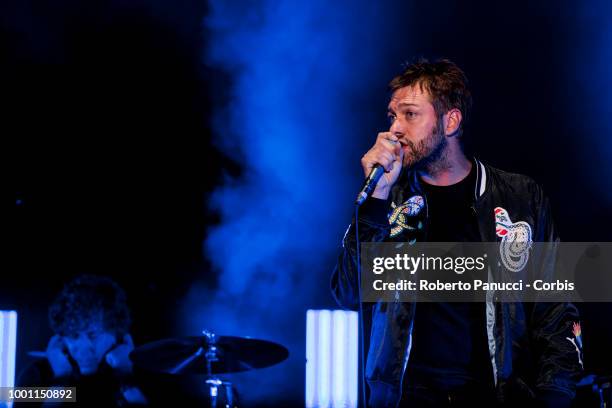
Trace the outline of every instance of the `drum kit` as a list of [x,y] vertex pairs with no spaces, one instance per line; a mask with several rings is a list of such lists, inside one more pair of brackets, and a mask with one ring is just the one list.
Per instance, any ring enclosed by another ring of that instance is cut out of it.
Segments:
[[159,373],[178,375],[196,374],[204,376],[204,385],[207,391],[211,408],[233,408],[237,406],[237,400],[235,390],[230,382],[221,380],[217,375],[240,372],[267,367],[277,364],[288,358],[290,352],[283,346],[273,342],[246,337],[218,336],[211,332],[204,330],[201,336],[165,339],[145,344],[131,351],[130,357],[135,367],[144,370]]

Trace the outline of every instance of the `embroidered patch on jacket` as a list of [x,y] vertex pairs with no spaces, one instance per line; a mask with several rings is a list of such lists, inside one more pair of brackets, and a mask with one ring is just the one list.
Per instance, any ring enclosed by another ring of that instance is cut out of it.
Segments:
[[578,361],[582,368],[584,368],[583,363],[581,357],[582,344],[581,331],[581,326],[579,322],[574,322],[573,324],[573,328],[572,332],[574,336],[574,338],[566,337],[566,339],[572,343],[576,349],[576,350],[578,357]]
[[416,228],[409,225],[407,221],[408,216],[417,216],[424,207],[424,201],[423,197],[419,195],[411,196],[406,202],[398,206],[392,203],[392,211],[389,217],[389,222],[392,227],[390,233],[390,237],[395,237],[405,230],[413,230]]
[[500,245],[500,253],[503,264],[509,270],[515,272],[521,271],[527,263],[532,242],[532,230],[530,225],[525,221],[512,222],[507,211],[499,206],[494,209],[496,225],[496,235],[502,238]]

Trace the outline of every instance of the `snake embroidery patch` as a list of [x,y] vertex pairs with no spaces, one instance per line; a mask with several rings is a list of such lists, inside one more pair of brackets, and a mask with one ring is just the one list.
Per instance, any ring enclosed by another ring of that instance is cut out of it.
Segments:
[[532,230],[530,225],[525,221],[512,222],[508,213],[504,208],[497,207],[494,209],[495,221],[496,235],[502,238],[500,245],[500,253],[502,262],[509,271],[518,272],[522,270],[528,262],[529,254],[532,244]]

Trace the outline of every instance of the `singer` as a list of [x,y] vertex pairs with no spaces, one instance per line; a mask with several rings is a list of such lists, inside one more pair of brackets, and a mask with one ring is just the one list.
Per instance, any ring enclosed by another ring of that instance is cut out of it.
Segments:
[[[471,95],[464,72],[450,60],[420,61],[409,65],[390,84],[391,97],[388,106],[389,130],[378,134],[372,147],[360,161],[366,178],[380,165],[385,171],[359,209],[359,242],[403,241],[478,242],[558,241],[548,200],[539,186],[527,176],[506,172],[489,166],[466,152],[463,145],[465,124],[470,112]],[[374,407],[503,406],[533,406],[568,407],[575,394],[576,381],[582,370],[580,330],[578,311],[572,303],[503,303],[492,297],[485,303],[389,303],[363,304],[365,325],[369,343],[365,373],[369,391],[368,405]],[[341,307],[359,309],[356,257],[355,219],[345,235],[340,256],[331,281],[333,295]],[[541,277],[553,272],[553,258],[531,260],[542,266]],[[525,244],[526,256],[534,256]],[[397,222],[400,213],[405,216],[401,223]]]

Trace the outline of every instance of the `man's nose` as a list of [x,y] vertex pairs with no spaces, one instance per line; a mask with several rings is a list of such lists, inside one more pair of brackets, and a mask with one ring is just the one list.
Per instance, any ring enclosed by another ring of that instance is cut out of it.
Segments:
[[391,124],[389,131],[390,132],[394,135],[399,138],[399,137],[403,136],[404,132],[403,131],[403,127],[400,119],[396,118]]

